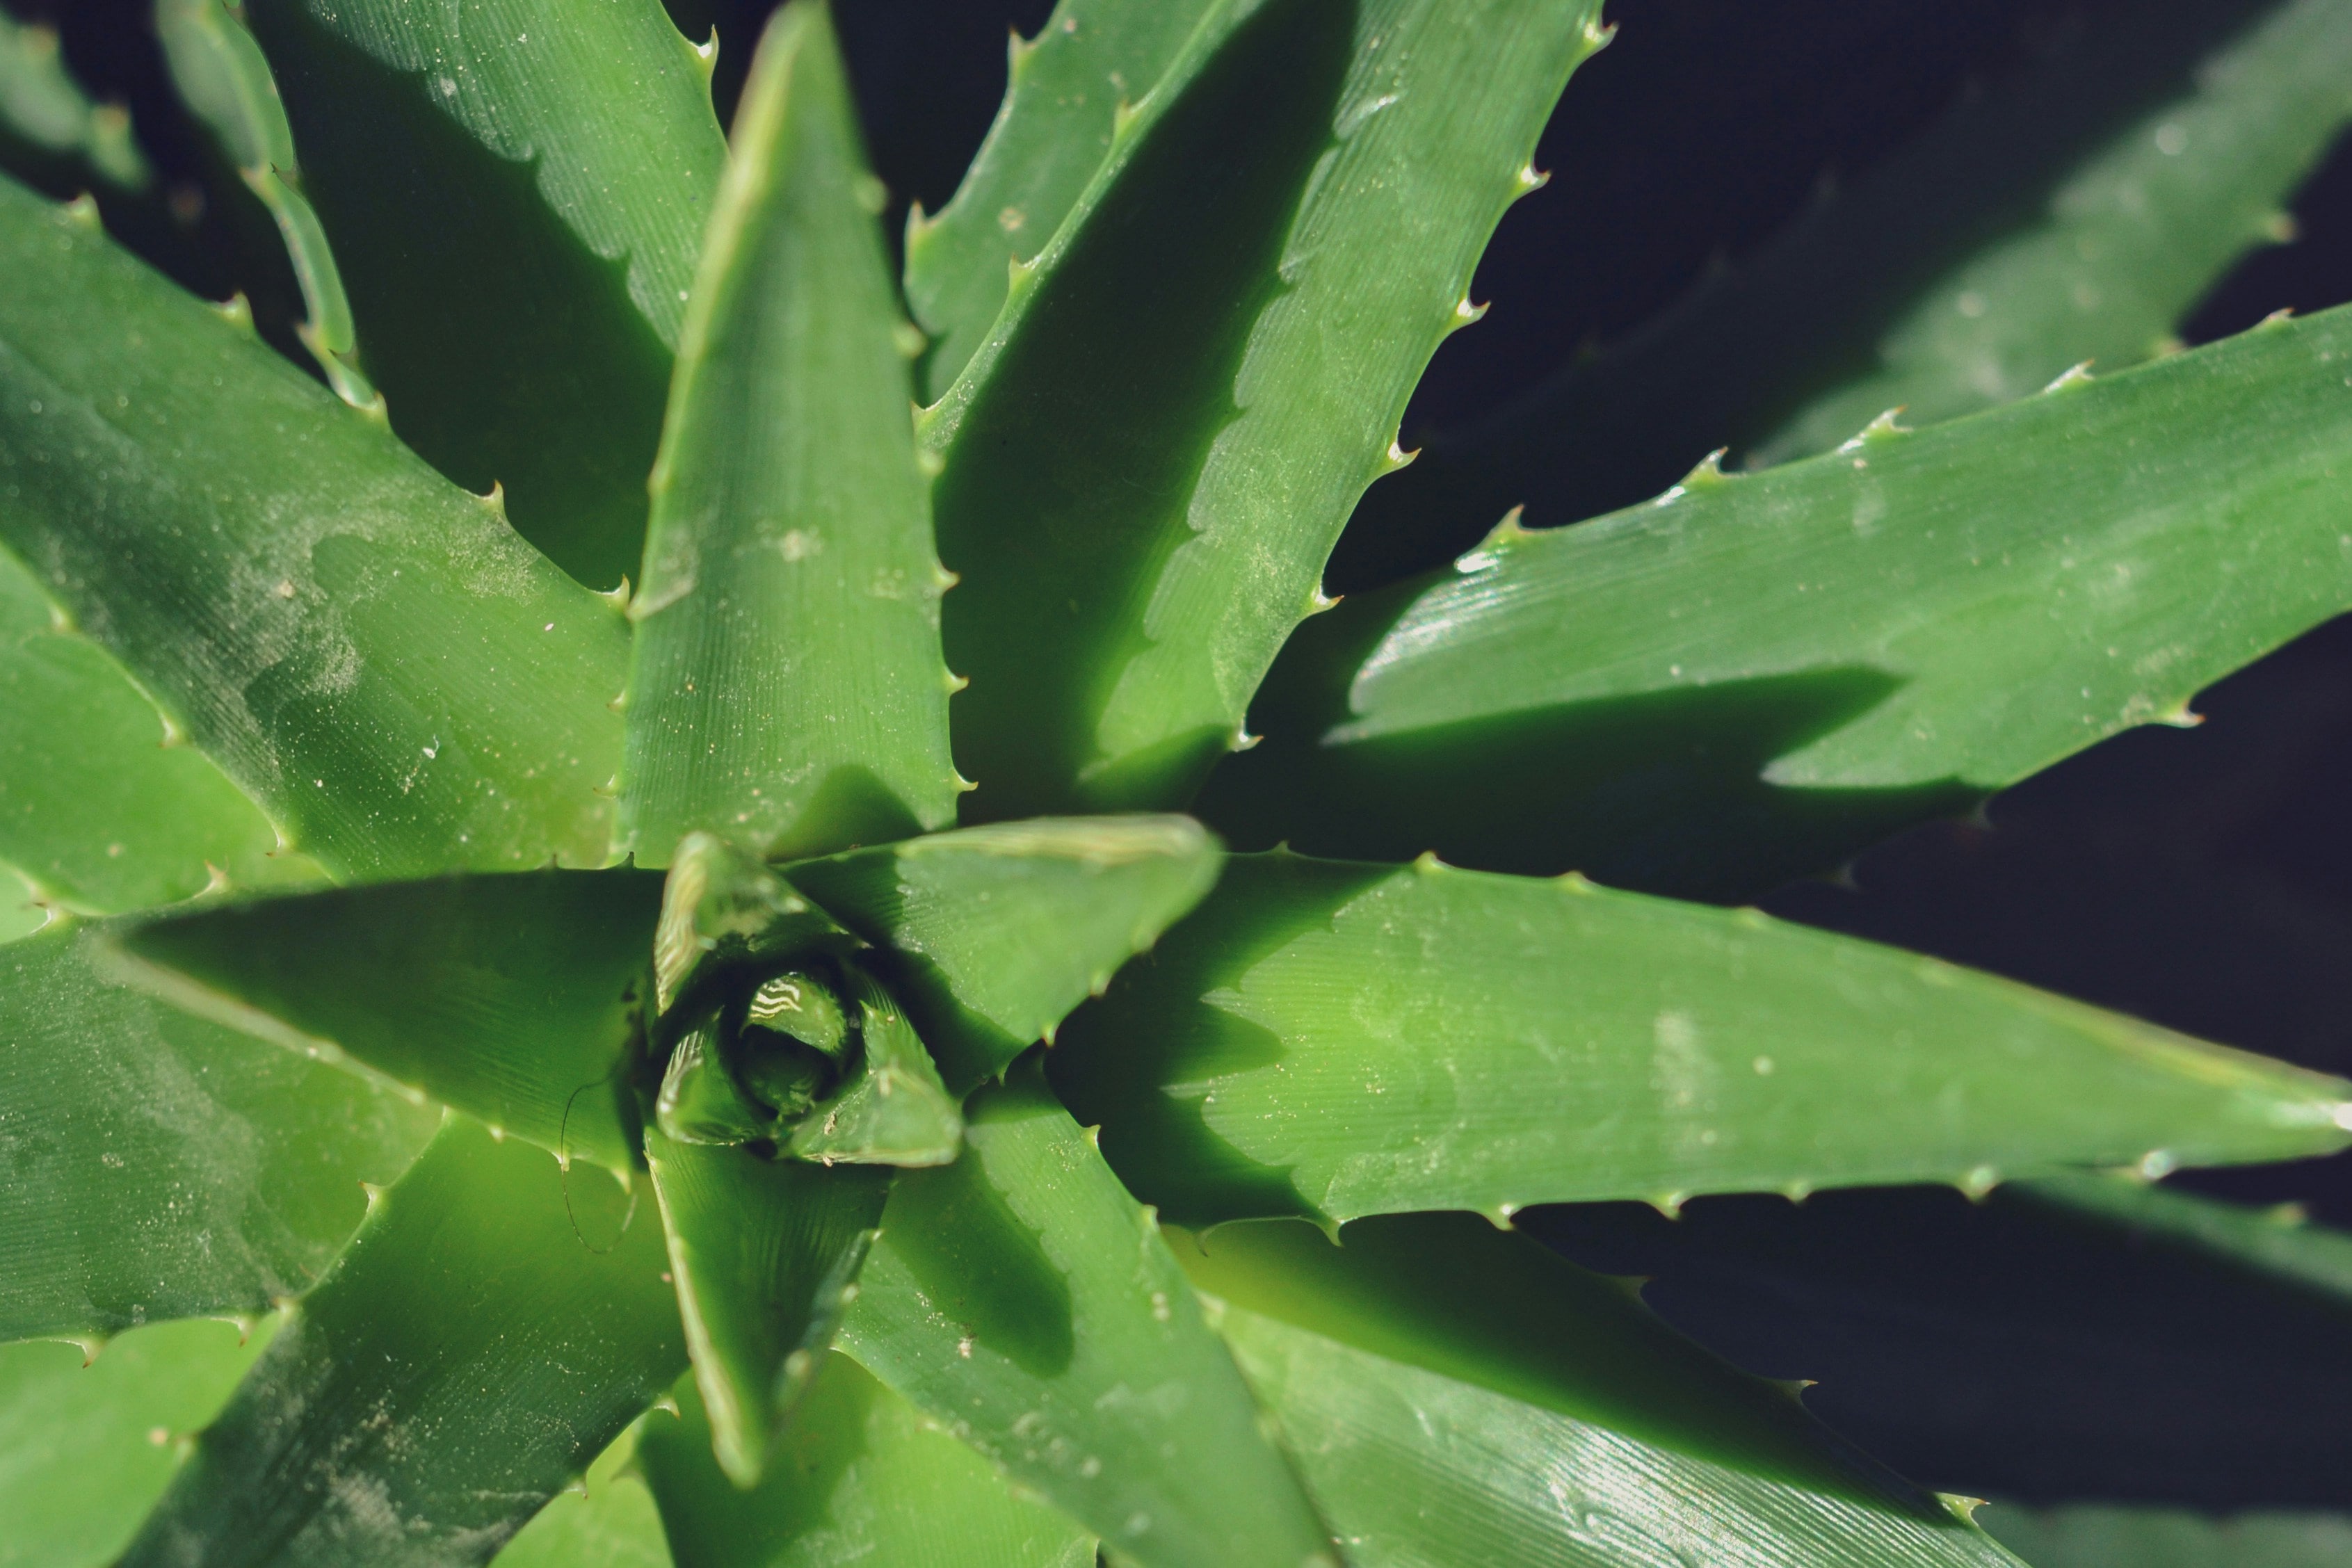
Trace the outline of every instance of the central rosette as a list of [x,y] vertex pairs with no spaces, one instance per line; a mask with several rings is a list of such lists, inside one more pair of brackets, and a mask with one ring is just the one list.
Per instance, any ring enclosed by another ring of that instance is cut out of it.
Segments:
[[834,1164],[937,1165],[954,1159],[961,1139],[961,1118],[924,1043],[861,952],[865,945],[794,892],[769,867],[713,836],[695,833],[681,842],[667,880],[656,946],[656,1014],[647,1026],[651,1061],[662,1064],[650,1118],[663,1135],[678,1143],[745,1146],[761,1155]]

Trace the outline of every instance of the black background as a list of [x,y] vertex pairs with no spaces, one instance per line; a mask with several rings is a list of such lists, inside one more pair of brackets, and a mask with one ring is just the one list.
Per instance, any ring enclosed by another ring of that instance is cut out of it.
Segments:
[[[1975,964],[2206,1036],[2335,1071],[2352,1067],[2352,622],[2323,629],[2204,695],[2200,730],[2140,730],[2103,745],[1991,802],[1987,824],[1935,824],[1862,857],[1852,889],[1809,883],[1775,895],[1779,912]],[[1800,211],[1822,181],[1858,172],[2084,6],[2032,0],[1616,0],[1617,42],[1577,76],[1536,160],[1553,180],[1505,218],[1473,293],[1494,306],[1485,324],[1447,341],[1407,417],[1407,432],[1465,421],[1678,298],[1717,257],[1738,258]],[[2301,1469],[2272,1453],[2257,1467],[2218,1454],[2175,1475],[2053,1445],[2052,1433],[2097,1432],[2101,1418],[2221,1431],[2244,1427],[2272,1373],[2348,1396],[2320,1402],[2352,1413],[2352,1356],[2294,1327],[2277,1368],[2247,1372],[2175,1343],[2170,1371],[2128,1359],[2104,1370],[1983,1327],[2009,1308],[2054,1312],[2089,1332],[2128,1307],[2099,1292],[2161,1291],[2143,1281],[2090,1281],[2053,1305],[2050,1260],[2002,1262],[1998,1224],[1921,1194],[1896,1203],[1830,1196],[1798,1211],[1774,1199],[1701,1200],[1685,1232],[1756,1214],[1753,1230],[1781,1237],[1774,1270],[1688,1265],[1663,1220],[1530,1216],[1529,1228],[1597,1264],[1660,1274],[1651,1299],[1678,1322],[1760,1372],[1824,1378],[1811,1403],[1932,1485],[2017,1493],[2352,1505],[2352,1475],[2336,1480],[2352,1414],[2286,1437],[2328,1462]],[[987,126],[1003,87],[1006,27],[1037,28],[1044,0],[836,0],[876,165],[899,200],[942,205]],[[2294,203],[2301,239],[2248,259],[2185,324],[2192,343],[2236,331],[2282,306],[2308,312],[2352,298],[2352,157],[2340,149]],[[131,104],[151,152],[173,181],[205,179],[205,158],[170,100],[142,0],[5,0],[12,9],[58,24],[83,80]],[[2352,1160],[2188,1176],[2201,1188],[2263,1203],[2300,1199],[2318,1216],[2352,1227]],[[285,282],[213,211],[163,259],[196,287],[283,296]],[[721,110],[731,101],[766,5],[761,0],[671,0],[690,34],[719,29]],[[1950,1233],[1936,1262],[1889,1243],[1874,1281],[1861,1287],[1806,1262],[1806,1250],[1899,1233],[1916,1242]],[[1976,1282],[1977,1301],[1936,1281],[1955,1266]],[[1948,1311],[1921,1309],[1928,1291],[1945,1291]]]

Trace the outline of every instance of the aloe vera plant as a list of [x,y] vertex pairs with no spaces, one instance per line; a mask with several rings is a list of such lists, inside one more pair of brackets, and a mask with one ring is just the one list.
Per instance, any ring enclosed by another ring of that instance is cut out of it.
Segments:
[[[2157,350],[2352,118],[2352,7],[2293,0],[2090,37],[1930,131],[1919,165],[2031,144],[2024,196],[1880,233],[1899,178],[1806,222],[1756,268],[1393,481],[1405,403],[1440,341],[1478,319],[1470,277],[1577,68],[1609,40],[1598,0],[1066,0],[1012,56],[1004,106],[957,194],[891,248],[833,21],[819,0],[775,13],[722,136],[710,64],[653,0],[427,6],[360,0],[156,0],[155,28],[190,124],[268,219],[299,297],[286,344],[155,272],[79,202],[0,179],[0,858],[29,893],[0,957],[0,1563],[822,1565],[1995,1564],[2018,1561],[1950,1498],[1908,1481],[1514,1222],[1529,1207],[1933,1183],[2055,1208],[2096,1239],[2157,1226],[2170,1260],[2335,1312],[2352,1284],[2328,1233],[2247,1230],[2228,1207],[2137,1186],[2181,1166],[2300,1159],[2352,1145],[2352,1085],[1995,977],[1733,906],[2137,725],[2183,721],[2198,690],[2352,606],[2338,466],[2352,457],[2352,316],[2326,312],[2182,353]],[[1490,504],[1639,486],[1651,454],[1580,434],[1590,411],[1706,382],[1689,425],[1777,465],[1751,476],[1708,457],[1654,500],[1554,530]],[[143,180],[128,132],[16,30],[0,34],[0,115],[46,159]],[[2054,1563],[2213,1546],[2198,1518],[2055,1512],[2016,1527]],[[1873,269],[1847,315],[1792,337],[1774,294],[1824,257]],[[1323,575],[1349,518],[1396,580],[1334,606]],[[1743,389],[1704,375],[1705,322],[1780,356]],[[2063,69],[2098,78],[2051,148],[2031,140]],[[1479,507],[1485,543],[1415,577]]]

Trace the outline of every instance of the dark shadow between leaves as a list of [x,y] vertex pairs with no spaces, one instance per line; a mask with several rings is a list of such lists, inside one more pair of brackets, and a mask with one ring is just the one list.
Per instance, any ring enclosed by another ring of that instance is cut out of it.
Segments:
[[429,75],[394,71],[314,20],[299,0],[255,0],[249,21],[270,56],[308,176],[304,188],[328,231],[362,335],[362,365],[384,393],[394,430],[446,476],[478,494],[502,483],[514,527],[583,583],[607,590],[639,570],[651,471],[667,394],[672,355],[628,297],[628,259],[599,257],[548,207],[534,163],[505,160],[484,146],[431,101]]
[[1303,853],[1403,862],[1427,851],[1457,866],[1542,876],[1577,870],[1606,884],[1709,902],[1742,902],[1792,879],[1830,870],[1869,843],[1925,821],[1967,812],[1985,792],[1953,779],[1882,789],[1796,789],[1771,785],[1763,775],[1771,762],[1860,718],[1901,687],[1901,678],[1870,667],[1843,666],[1596,700],[1541,706],[1397,734],[1333,744],[1323,738],[1350,719],[1344,685],[1407,601],[1359,616],[1289,650],[1251,719],[1267,737],[1257,748],[1226,758],[1195,802],[1195,813],[1240,850],[1286,843]]
[[888,843],[921,835],[924,827],[895,792],[866,767],[845,764],[828,770],[794,820],[769,848],[770,858],[787,859],[808,854],[822,854],[842,847]]
[[1149,953],[1126,965],[1103,998],[1085,1003],[1066,1019],[1045,1061],[1049,1082],[1080,1123],[1100,1126],[1100,1151],[1129,1189],[1171,1222],[1198,1228],[1240,1218],[1293,1217],[1324,1222],[1325,1216],[1298,1191],[1290,1171],[1252,1159],[1213,1131],[1206,1122],[1202,1097],[1216,1077],[1272,1068],[1286,1054],[1274,1031],[1216,1006],[1209,998],[1239,983],[1251,967],[1299,936],[1328,928],[1339,910],[1396,867],[1266,856],[1229,859],[1218,887]]
[[[1072,784],[1095,757],[1095,724],[1123,667],[1144,645],[1142,613],[1167,558],[1189,537],[1189,502],[1218,432],[1238,415],[1232,391],[1257,320],[1284,291],[1277,265],[1298,206],[1326,151],[1357,27],[1354,0],[1270,0],[1245,20],[1137,147],[1126,170],[1039,282],[1021,331],[1003,350],[967,414],[934,495],[940,555],[962,580],[942,606],[947,663],[972,682],[954,701],[957,763],[980,787],[963,801],[966,821],[995,820],[1069,807]],[[1104,796],[1132,797],[1123,766]]]
[[884,1218],[885,1242],[910,1272],[931,1304],[971,1335],[976,1345],[1003,1356],[1035,1379],[1050,1379],[1068,1368],[1075,1348],[1072,1295],[1066,1279],[1045,1251],[1038,1232],[1022,1221],[990,1181],[982,1161],[969,1152],[950,1165],[901,1172]]

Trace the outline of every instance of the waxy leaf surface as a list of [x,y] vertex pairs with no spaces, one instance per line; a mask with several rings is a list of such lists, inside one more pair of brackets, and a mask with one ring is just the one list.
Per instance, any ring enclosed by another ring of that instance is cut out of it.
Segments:
[[699,244],[726,157],[700,57],[675,30],[656,0],[491,0],[422,6],[404,0],[250,0],[245,13],[276,71],[311,201],[333,243],[373,373],[402,437],[454,480],[481,493],[502,482],[522,532],[591,587],[608,590],[637,568],[665,392]]
[[0,1514],[9,1524],[0,1535],[0,1568],[108,1568],[184,1458],[186,1443],[218,1410],[268,1339],[227,1322],[184,1321],[133,1329],[110,1343],[93,1363],[75,1345],[33,1342],[0,1347]]
[[889,1171],[867,1166],[832,1167],[786,1157],[767,1157],[739,1147],[677,1143],[649,1128],[646,1151],[667,1238],[686,1336],[720,1465],[739,1487],[757,1482],[775,1436],[783,1431],[823,1363],[888,1196]]
[[2287,1158],[2342,1147],[2352,1113],[2343,1083],[1936,961],[1769,919],[1557,881],[1276,857],[1234,857],[1203,908],[1067,1025],[1047,1064],[1060,1091],[1132,1189],[1182,1224],[1279,1213],[1348,1218],[1403,1209],[1470,1208],[1500,1215],[1527,1204],[1939,1179],[1976,1184],[2074,1165],[2133,1163],[2158,1150],[2183,1163]]
[[1479,1561],[1588,1568],[1675,1562],[1813,1568],[2007,1563],[2011,1560],[1937,1499],[1874,1465],[1811,1418],[1784,1390],[1735,1371],[1660,1323],[1625,1289],[1469,1217],[1424,1215],[1369,1220],[1347,1228],[1338,1248],[1306,1226],[1238,1226],[1176,1248],[1201,1288],[1224,1307],[1219,1325],[1265,1401],[1356,1568]]
[[969,1103],[965,1154],[952,1165],[900,1174],[840,1342],[865,1367],[1024,1487],[1100,1535],[1110,1550],[1148,1568],[1329,1565],[1327,1539],[1285,1458],[1261,1431],[1255,1405],[1149,1214],[1135,1204],[1067,1113],[1034,1080],[1020,1074],[1006,1086],[982,1088]]
[[625,676],[622,616],[558,572],[479,501],[438,478],[368,415],[344,405],[251,335],[117,248],[88,219],[0,182],[0,271],[13,280],[0,300],[0,537],[71,621],[131,672],[184,732],[255,800],[294,845],[341,876],[386,878],[448,870],[603,862],[609,852],[611,801],[596,793],[618,762],[620,718],[608,708]]
[[961,1092],[1004,1070],[1030,1044],[1051,1034],[1068,1012],[1195,905],[1213,883],[1222,857],[1214,840],[1181,817],[1097,817],[992,824],[797,864],[787,871],[793,883],[879,950],[865,961],[893,980],[950,1089]]
[[37,582],[13,559],[0,555],[0,858],[31,879],[52,903],[81,913],[111,914],[172,903],[205,891],[218,875],[246,886],[317,873],[304,856],[278,852],[278,837],[260,810],[206,758],[187,747],[167,747],[164,718],[107,654],[89,640],[59,625]]
[[950,203],[935,216],[910,215],[906,246],[905,289],[914,317],[933,340],[923,364],[928,401],[946,392],[983,340],[1006,300],[1011,267],[1032,261],[1055,234],[1110,151],[1118,117],[1141,102],[1213,5],[1212,0],[1160,0],[1141,5],[1120,0],[1062,0],[1034,38],[1012,44],[1007,90],[994,123]]
[[823,8],[806,4],[780,12],[767,32],[737,120],[735,146],[683,331],[638,593],[621,798],[624,843],[644,865],[666,865],[684,833],[715,831],[762,855],[817,854],[950,824],[959,788],[948,748],[949,677],[940,653],[939,598],[944,580],[933,551],[925,479],[917,465],[900,315],[838,48]]
[[326,1065],[251,1040],[112,983],[92,951],[101,933],[59,926],[0,947],[0,1161],[10,1176],[0,1186],[0,1341],[40,1335],[97,1340],[138,1323],[197,1315],[252,1317],[316,1280],[361,1221],[365,1209],[361,1183],[392,1181],[431,1135],[435,1115]]
[[1236,744],[1248,696],[1292,628],[1317,606],[1323,562],[1362,488],[1402,460],[1391,442],[1411,389],[1443,337],[1473,317],[1461,307],[1473,267],[1505,207],[1532,186],[1524,163],[1570,69],[1598,44],[1597,6],[1587,0],[1222,0],[1115,138],[1108,157],[1053,240],[1017,277],[990,338],[924,423],[924,442],[946,462],[933,492],[941,558],[962,580],[943,607],[948,664],[972,682],[954,701],[957,764],[979,787],[965,810],[993,820],[1048,811],[1181,806],[1213,759]]
[[624,1172],[636,1165],[636,1108],[627,1054],[646,996],[661,883],[651,873],[617,870],[601,873],[551,871],[341,888],[207,907],[122,927],[117,939],[133,965],[129,974],[179,1005],[295,1049],[353,1064],[375,1077],[438,1101],[567,1158],[578,1155]]
[[712,1460],[709,1422],[690,1389],[679,1392],[682,1420],[648,1416],[640,1454],[681,1568],[1094,1568],[1096,1541],[1064,1515],[1014,1493],[988,1463],[842,1354],[828,1358],[759,1488],[747,1492],[732,1486]]
[[2352,533],[2344,523],[2352,458],[2352,310],[2263,327],[2226,342],[1916,433],[1875,433],[1836,453],[1740,478],[1701,472],[1653,502],[1573,528],[1525,533],[1507,523],[1452,570],[1349,601],[1296,639],[1253,713],[1268,744],[1230,762],[1202,801],[1204,817],[1243,845],[1386,859],[1426,852],[1485,869],[1585,873],[1653,891],[1732,900],[1833,865],[1874,839],[1975,801],[2123,728],[2182,717],[2201,687],[2352,605]]
[[382,1198],[331,1273],[297,1305],[122,1557],[123,1568],[226,1567],[484,1563],[677,1376],[687,1361],[653,1205],[631,1203],[604,1171],[562,1172],[545,1152],[453,1115],[417,1165]]
[[1656,494],[1717,446],[1747,466],[1827,451],[1891,408],[1920,426],[2027,395],[2084,361],[2107,373],[2155,355],[2244,253],[2293,234],[2280,211],[2352,114],[2352,17],[2332,0],[2277,0],[2218,7],[2193,0],[2147,0],[2081,15],[2011,78],[1974,94],[1676,308],[1466,429],[1413,435],[1420,459],[1369,495],[1334,559],[1334,580],[1349,591],[1432,566],[1468,547],[1514,505],[1544,526],[1584,519]]

